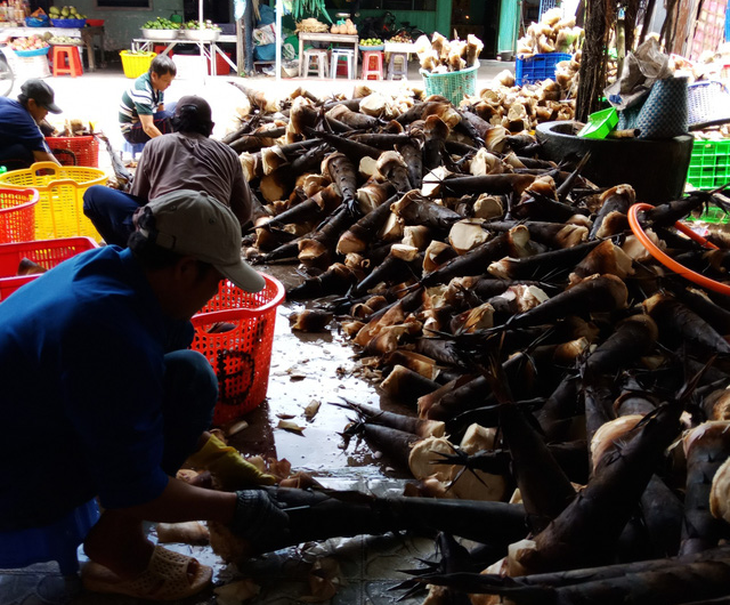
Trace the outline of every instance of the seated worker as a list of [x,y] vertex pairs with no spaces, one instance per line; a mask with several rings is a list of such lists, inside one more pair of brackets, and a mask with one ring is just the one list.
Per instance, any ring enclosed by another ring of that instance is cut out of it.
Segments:
[[27,168],[36,162],[43,161],[59,162],[50,149],[39,126],[49,112],[59,114],[62,110],[54,103],[54,92],[47,83],[39,79],[30,79],[23,83],[17,101],[0,96],[0,164],[11,170]]
[[173,133],[153,139],[145,147],[135,173],[130,194],[103,186],[91,186],[84,194],[84,212],[107,243],[125,246],[130,234],[134,231],[133,214],[149,200],[181,188],[204,191],[231,208],[242,226],[250,220],[252,195],[236,153],[228,146],[210,137],[214,126],[210,105],[203,98],[196,96],[184,96],[177,102],[172,120]]
[[163,55],[157,55],[152,61],[148,72],[138,77],[126,92],[122,96],[119,112],[119,121],[122,134],[127,141],[132,144],[145,143],[151,139],[171,131],[170,121],[171,113],[165,110],[164,99],[164,92],[171,84],[177,72],[176,66],[170,57]]
[[[0,550],[24,531],[54,523],[97,496],[104,512],[85,538],[84,549],[90,560],[81,570],[85,589],[162,600],[180,599],[202,590],[211,580],[211,568],[149,542],[143,530],[143,521],[170,522],[211,519],[221,522],[255,549],[273,536],[287,536],[288,517],[263,490],[219,491],[191,485],[174,477],[190,453],[211,460],[211,437],[207,433],[217,396],[217,379],[205,356],[188,348],[194,335],[190,319],[217,291],[224,278],[252,293],[264,287],[264,279],[240,258],[241,226],[231,210],[204,193],[182,189],[151,201],[139,217],[139,230],[131,236],[128,248],[105,246],[74,256],[17,290],[0,304],[0,413],[4,419],[0,431]],[[32,435],[22,428],[33,426]]]

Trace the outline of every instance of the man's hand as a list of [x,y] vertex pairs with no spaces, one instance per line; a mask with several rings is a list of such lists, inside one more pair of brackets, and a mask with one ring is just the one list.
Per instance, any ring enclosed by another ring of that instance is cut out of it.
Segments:
[[270,545],[274,548],[284,546],[286,538],[289,534],[289,516],[280,507],[279,503],[272,499],[264,489],[251,489],[236,492],[237,496],[237,502],[232,523],[229,528],[234,535],[251,543],[254,551],[264,552]]

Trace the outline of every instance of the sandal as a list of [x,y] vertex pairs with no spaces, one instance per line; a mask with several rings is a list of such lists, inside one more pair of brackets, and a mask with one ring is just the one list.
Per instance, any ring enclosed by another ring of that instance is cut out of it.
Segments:
[[[89,591],[107,593],[121,594],[142,599],[166,601],[181,599],[198,593],[208,585],[212,578],[212,568],[202,565],[195,559],[164,548],[158,545],[155,549],[146,570],[136,578],[129,580],[122,580],[112,571],[98,563],[90,562],[85,565],[81,573],[84,587]],[[192,564],[194,574],[192,578],[188,573]]]

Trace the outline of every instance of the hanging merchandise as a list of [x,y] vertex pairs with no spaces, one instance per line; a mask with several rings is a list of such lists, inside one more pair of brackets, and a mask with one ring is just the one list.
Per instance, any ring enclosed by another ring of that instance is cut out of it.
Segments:
[[317,16],[318,14],[322,14],[327,21],[332,25],[332,21],[325,6],[324,0],[292,0],[292,15],[295,21],[299,21],[303,17],[307,15]]

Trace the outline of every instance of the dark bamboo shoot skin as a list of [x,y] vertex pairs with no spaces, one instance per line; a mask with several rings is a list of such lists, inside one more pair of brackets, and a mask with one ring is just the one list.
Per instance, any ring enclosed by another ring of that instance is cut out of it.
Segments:
[[353,161],[358,162],[364,157],[369,157],[376,159],[380,156],[381,150],[377,148],[355,140],[347,138],[337,135],[308,128],[304,130],[309,138],[317,138],[325,142],[338,151],[347,155]]
[[523,506],[499,502],[487,502],[463,500],[441,500],[425,498],[374,498],[358,492],[322,492],[273,487],[264,489],[278,502],[288,508],[290,534],[286,540],[266,546],[268,551],[313,540],[321,540],[337,536],[346,537],[364,534],[379,534],[406,530],[428,534],[441,531],[480,542],[500,542],[507,543],[520,539],[525,533],[525,515]]
[[727,524],[723,521],[712,516],[709,509],[709,497],[712,481],[716,471],[730,455],[730,423],[726,421],[716,421],[702,424],[685,436],[687,465],[685,495],[684,502],[685,510],[679,554],[684,555],[697,553],[715,547],[721,539],[727,539],[730,535]]
[[538,325],[553,322],[573,314],[584,316],[590,313],[614,311],[625,307],[628,294],[626,287],[623,281],[612,275],[606,275],[588,279],[542,303],[528,311],[514,316],[505,325],[512,328]]
[[346,430],[346,436],[357,434],[362,435],[371,447],[380,451],[397,467],[403,469],[408,468],[408,460],[412,446],[423,438],[415,434],[380,424],[371,423],[366,421],[355,424]]
[[598,430],[602,425],[616,418],[612,405],[615,395],[613,388],[613,384],[608,378],[602,377],[598,380],[595,380],[593,384],[585,384],[583,388],[583,395],[584,407],[586,440],[590,443]]
[[474,176],[461,176],[445,179],[441,184],[441,189],[449,195],[456,197],[472,193],[485,193],[497,195],[508,194],[515,192],[520,193],[534,181],[535,177],[531,175],[515,174],[500,174],[496,175]]
[[546,401],[536,412],[535,416],[548,442],[553,441],[565,441],[568,437],[569,424],[567,421],[579,412],[579,398],[580,382],[577,376],[567,374]]
[[287,292],[287,298],[290,300],[303,300],[328,296],[334,294],[344,294],[357,280],[356,274],[346,266],[340,263],[334,263],[325,272],[318,276],[306,280],[297,286],[290,288]]
[[443,423],[436,422],[386,411],[370,405],[348,401],[344,404],[334,404],[355,410],[363,420],[370,424],[376,424],[396,429],[416,435],[420,438],[424,438],[432,435],[438,437],[443,436],[444,432]]
[[710,354],[730,355],[730,344],[707,322],[683,304],[669,296],[656,295],[644,303],[659,328],[661,342],[672,348],[682,344],[706,355]]
[[650,316],[643,315],[633,316],[619,323],[613,333],[602,343],[595,350],[586,360],[584,373],[589,378],[598,375],[614,375],[621,369],[632,365],[641,357],[649,353],[653,348],[658,335],[658,328]]
[[602,225],[604,218],[612,212],[618,212],[625,215],[628,213],[629,208],[635,201],[635,192],[630,186],[620,185],[607,190],[601,197],[602,201],[601,207],[595,217],[589,235],[589,239],[595,239]]
[[506,267],[500,273],[504,271],[505,275],[498,274],[490,269],[490,274],[507,279],[525,279],[545,281],[553,281],[547,278],[561,272],[568,273],[601,242],[596,241],[582,244],[569,248],[551,251],[520,259],[507,259]]
[[414,188],[418,189],[422,186],[423,180],[423,162],[422,153],[420,147],[413,142],[398,144],[396,148],[403,158],[408,169],[409,181]]
[[[508,597],[510,603],[522,605],[688,605],[702,599],[724,598],[730,578],[730,558],[672,563],[672,559],[646,562],[647,571],[631,572],[624,565],[580,570],[587,580],[554,586],[528,583],[528,576],[513,579],[471,574],[455,574],[439,577],[425,576],[420,580],[460,588],[465,592],[474,593],[500,594]],[[603,569],[613,569],[624,572],[604,579],[600,576]],[[542,573],[534,578],[546,577]],[[483,586],[490,581],[493,586]]]
[[669,227],[673,226],[675,222],[686,218],[692,212],[699,209],[702,205],[712,199],[708,192],[694,191],[684,198],[680,200],[671,201],[657,206],[650,210],[639,213],[640,219],[650,222],[652,226],[659,227]]
[[421,285],[428,287],[449,282],[455,277],[482,275],[489,262],[498,259],[506,252],[508,243],[506,234],[502,234],[480,245],[463,255],[456,257],[430,273],[426,274],[421,280]]
[[513,206],[510,211],[510,218],[526,219],[536,221],[554,221],[559,220],[566,222],[571,219],[574,215],[583,213],[583,210],[566,203],[557,201],[540,194],[532,193],[532,197]]
[[704,296],[697,290],[690,288],[682,288],[674,292],[679,300],[695,313],[704,319],[720,334],[724,336],[730,334],[730,311],[717,304],[708,297]]
[[513,461],[513,471],[532,530],[536,533],[543,530],[551,520],[558,516],[570,503],[575,496],[575,491],[566,475],[553,457],[543,440],[526,420],[519,409],[511,404],[505,404],[500,407],[500,425]]
[[578,494],[571,504],[542,532],[535,537],[536,550],[524,551],[519,562],[531,573],[572,569],[588,565],[601,565],[611,561],[615,553],[616,544],[621,531],[632,514],[666,449],[679,432],[679,419],[683,406],[675,403],[661,405],[653,416],[642,421],[634,437],[612,455],[603,457],[587,487]]

